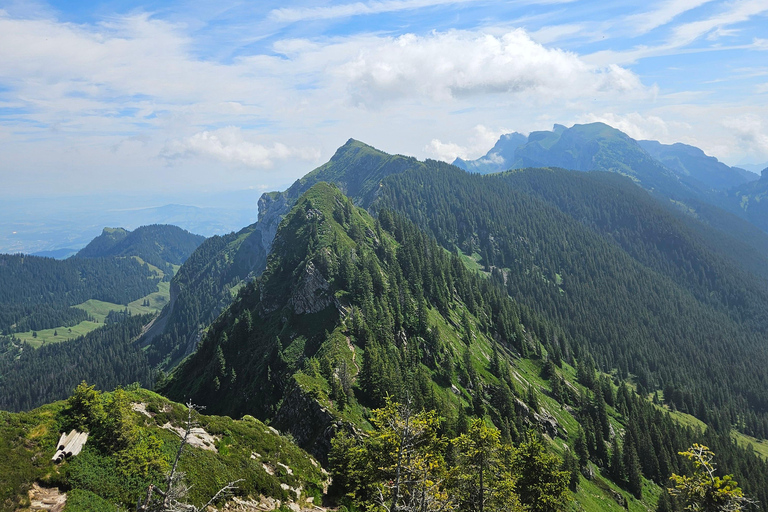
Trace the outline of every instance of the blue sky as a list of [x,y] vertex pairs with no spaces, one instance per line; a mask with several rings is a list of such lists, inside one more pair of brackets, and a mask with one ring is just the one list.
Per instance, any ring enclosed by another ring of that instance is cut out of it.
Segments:
[[454,157],[475,158],[486,152],[502,132],[550,129],[552,125],[604,121],[636,137],[693,144],[729,164],[768,162],[768,0],[541,1],[419,0],[254,2],[72,1],[0,1],[0,196],[64,195],[85,192],[139,191],[150,185],[154,191],[278,190],[323,162],[351,136],[387,151],[451,161]]

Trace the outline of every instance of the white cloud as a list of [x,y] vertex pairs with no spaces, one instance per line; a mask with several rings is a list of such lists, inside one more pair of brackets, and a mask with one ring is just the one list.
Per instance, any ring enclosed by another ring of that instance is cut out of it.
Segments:
[[321,152],[312,148],[293,148],[277,142],[267,145],[255,142],[246,138],[240,128],[234,127],[228,127],[213,131],[203,131],[181,140],[169,141],[160,153],[162,157],[169,160],[181,158],[198,157],[208,158],[228,163],[254,168],[266,169],[271,168],[276,160],[284,160],[292,158],[311,161],[318,161]]
[[[277,22],[290,23],[313,20],[323,20],[345,18],[354,16],[379,14],[412,10],[436,6],[473,3],[480,0],[373,0],[375,1],[349,3],[337,5],[318,7],[296,8],[287,7],[270,10],[269,19]],[[521,4],[552,4],[569,3],[576,0],[522,0],[517,2]]]
[[768,39],[754,38],[753,40],[752,47],[755,49],[759,50],[768,51]]
[[661,26],[666,25],[679,15],[708,3],[713,0],[669,0],[656,5],[653,10],[627,17],[625,23],[635,27],[636,33],[643,34]]
[[432,155],[437,159],[447,162],[453,162],[457,157],[466,158],[467,151],[465,147],[452,142],[444,143],[437,139],[432,139],[428,145],[424,149],[425,152]]
[[764,0],[742,0],[727,4],[730,8],[711,17],[693,22],[682,24],[674,28],[672,44],[679,46],[688,44],[716,29],[722,30],[725,27],[748,20],[754,16],[761,14],[768,11],[768,3]]
[[753,114],[748,114],[736,117],[729,117],[722,120],[721,124],[731,132],[741,150],[745,153],[751,155],[758,155],[764,158],[768,153],[768,128],[761,117]]
[[281,8],[270,11],[269,16],[274,21],[289,23],[308,20],[331,19],[342,18],[361,15],[369,15],[417,9],[425,7],[450,4],[470,3],[478,0],[389,0],[385,1],[358,2],[324,7],[302,8]]
[[665,143],[676,142],[675,137],[683,130],[691,128],[681,123],[669,123],[660,117],[652,115],[643,115],[636,112],[625,114],[606,113],[598,114],[591,113],[579,117],[576,123],[586,123],[601,122],[609,125],[625,133],[636,140],[657,140]]
[[[645,58],[667,55],[683,54],[692,51],[720,51],[727,49],[716,44],[703,48],[689,49],[691,44],[704,37],[710,41],[717,42],[723,37],[729,37],[739,33],[734,29],[726,28],[734,25],[748,21],[754,17],[768,12],[768,0],[741,0],[722,4],[726,7],[714,15],[698,20],[676,25],[671,28],[671,36],[661,44],[655,45],[640,45],[628,50],[617,51],[611,50],[602,50],[584,57],[585,61],[595,64],[629,64]],[[761,40],[756,38],[750,46],[760,50]],[[744,47],[734,47],[739,50]]]
[[349,84],[349,91],[355,103],[367,106],[375,106],[383,101],[409,97],[420,97],[440,101],[469,96],[493,94],[511,94],[534,95],[540,100],[556,101],[593,95],[645,95],[649,93],[635,73],[614,65],[599,67],[588,65],[576,54],[558,49],[549,49],[533,41],[523,29],[516,29],[500,37],[474,32],[452,31],[420,36],[408,34],[395,38],[382,38],[376,46],[363,48],[355,60],[341,67],[340,71]]
[[[465,145],[449,142],[445,143],[438,139],[432,139],[428,145],[423,148],[424,152],[439,160],[451,163],[458,157],[466,160],[478,158],[488,152],[503,134],[512,132],[508,129],[502,129],[492,130],[483,125],[476,125],[472,134]],[[497,155],[494,155],[500,160],[495,163],[500,163],[504,160]],[[491,159],[495,156],[491,154]]]

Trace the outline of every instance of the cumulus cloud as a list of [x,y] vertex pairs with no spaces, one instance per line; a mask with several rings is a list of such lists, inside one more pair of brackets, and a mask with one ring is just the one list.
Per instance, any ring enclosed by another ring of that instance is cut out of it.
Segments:
[[248,140],[239,127],[227,127],[213,131],[203,131],[181,140],[169,141],[161,152],[161,156],[168,160],[193,157],[204,157],[242,166],[265,169],[271,168],[276,160],[297,159],[315,161],[319,159],[321,152],[312,148],[295,148],[276,142],[267,145]]
[[609,125],[625,133],[636,140],[657,140],[662,142],[671,141],[670,137],[674,138],[680,136],[680,132],[691,127],[686,126],[681,123],[669,123],[660,117],[652,115],[643,115],[636,112],[626,114],[605,113],[599,114],[592,113],[581,116],[577,119],[577,123],[581,124],[597,122],[601,122]]
[[[423,149],[425,153],[439,160],[451,163],[458,157],[466,160],[478,158],[486,153],[498,140],[502,135],[511,131],[507,129],[492,130],[483,125],[478,125],[474,127],[472,135],[468,138],[467,143],[463,145],[451,142],[443,142],[438,139],[433,139]],[[492,153],[489,158],[493,159],[496,158],[503,162],[503,158]]]
[[596,94],[647,94],[648,90],[633,72],[615,65],[600,67],[587,64],[576,54],[558,49],[549,49],[536,42],[522,29],[516,29],[498,37],[492,35],[463,31],[435,32],[426,36],[408,34],[395,38],[382,38],[376,46],[362,49],[354,60],[341,67],[340,72],[348,80],[349,90],[355,103],[370,106],[382,101],[410,97],[425,97],[440,101],[456,98],[494,93],[503,94],[537,94],[539,98],[558,100]]
[[752,114],[748,114],[736,117],[730,117],[723,119],[722,125],[732,133],[742,151],[748,155],[765,157],[768,153],[768,125],[766,127],[762,118]]

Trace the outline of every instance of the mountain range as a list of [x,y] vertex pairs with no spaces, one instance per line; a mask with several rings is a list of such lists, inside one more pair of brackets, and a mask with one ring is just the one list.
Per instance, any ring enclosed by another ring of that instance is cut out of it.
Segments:
[[[68,263],[115,261],[140,263],[154,258],[175,273],[168,287],[169,298],[156,318],[111,314],[108,324],[80,340],[34,349],[12,337],[0,339],[0,387],[15,409],[28,409],[74,383],[53,366],[83,358],[79,345],[94,354],[86,377],[109,387],[135,379],[175,401],[192,400],[212,413],[244,419],[218,425],[214,445],[222,457],[236,453],[251,466],[264,455],[243,430],[254,417],[281,431],[333,474],[334,487],[323,494],[336,505],[366,508],[393,479],[382,463],[370,468],[360,458],[366,439],[376,439],[391,399],[410,404],[414,411],[435,411],[444,445],[435,454],[459,472],[467,435],[486,423],[515,457],[540,442],[553,457],[552,468],[514,476],[514,494],[531,511],[545,501],[535,497],[533,476],[560,470],[560,490],[567,476],[570,496],[586,510],[667,510],[663,490],[671,474],[687,471],[678,453],[700,441],[722,455],[721,470],[734,473],[749,495],[768,500],[768,466],[759,440],[768,438],[768,352],[763,341],[768,325],[768,241],[761,207],[766,181],[715,161],[694,147],[635,140],[609,126],[599,123],[503,137],[483,160],[453,164],[387,154],[352,138],[328,161],[283,191],[264,194],[259,201],[259,221],[236,232],[203,240],[175,227],[106,230]],[[86,489],[112,505],[126,504],[124,485],[112,494],[85,485],[76,474],[101,474],[110,446],[98,445],[80,462],[44,470],[70,489]],[[138,391],[135,400],[154,404],[146,416],[136,408],[128,423],[154,429],[180,407]],[[159,431],[151,430],[160,452],[143,445],[159,465],[174,444]],[[265,496],[286,498],[286,488],[273,486],[247,484]],[[10,422],[42,421],[41,412],[2,416]],[[7,279],[16,279],[24,262],[9,259]],[[7,443],[14,450],[42,447],[41,440]],[[20,499],[15,487],[0,487],[6,500]],[[100,362],[127,363],[119,376]],[[460,494],[461,484],[445,480],[444,488]],[[303,487],[319,485],[313,472]],[[31,484],[14,473],[17,487]],[[40,296],[36,288],[18,298]]]

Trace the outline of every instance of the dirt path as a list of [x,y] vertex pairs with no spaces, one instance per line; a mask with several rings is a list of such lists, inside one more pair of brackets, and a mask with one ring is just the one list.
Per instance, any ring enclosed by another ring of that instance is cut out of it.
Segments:
[[356,373],[353,377],[357,376],[360,372],[360,368],[356,361],[356,351],[354,345],[352,344],[349,336],[347,336],[346,339],[347,344],[352,353],[352,362],[356,369]]

